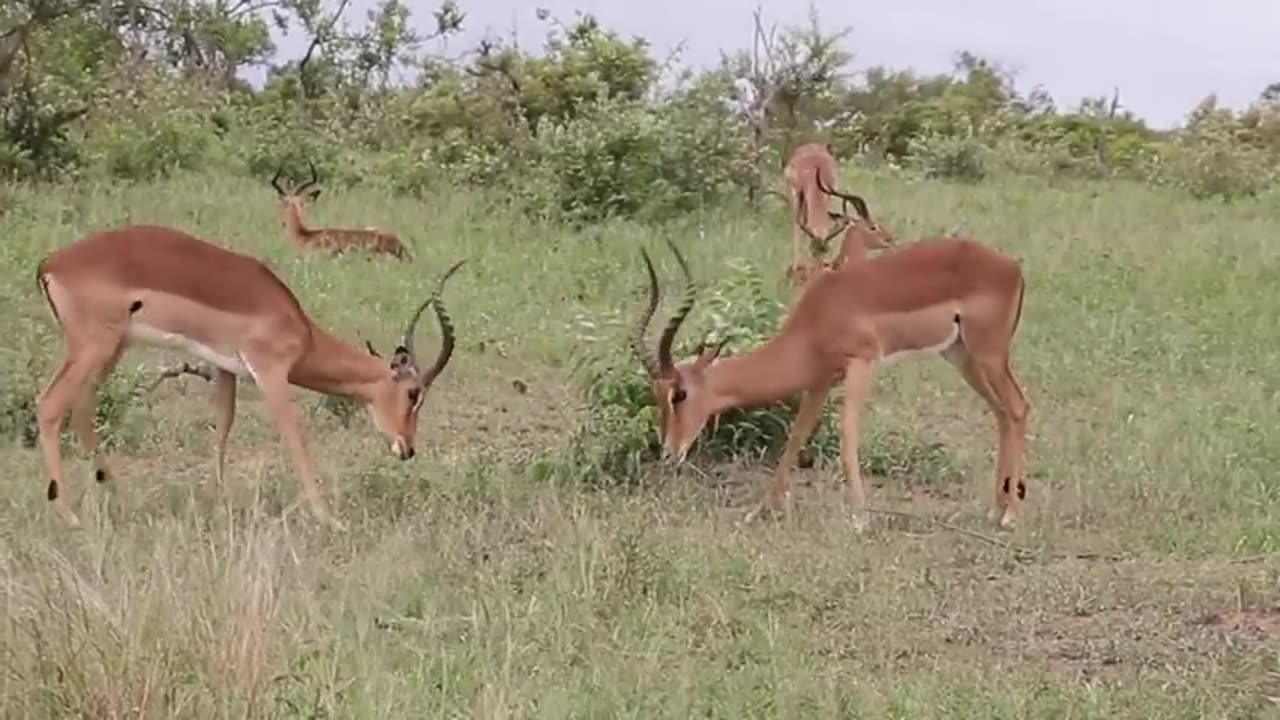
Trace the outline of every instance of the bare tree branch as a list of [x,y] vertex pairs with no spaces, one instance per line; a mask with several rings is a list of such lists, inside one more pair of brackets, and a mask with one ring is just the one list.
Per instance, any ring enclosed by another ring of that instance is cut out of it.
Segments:
[[350,0],[341,0],[339,6],[323,29],[317,28],[305,53],[298,65],[298,71],[304,97],[311,98],[315,97],[315,87],[307,80],[306,70],[307,66],[320,43],[328,41],[328,36],[344,12]]

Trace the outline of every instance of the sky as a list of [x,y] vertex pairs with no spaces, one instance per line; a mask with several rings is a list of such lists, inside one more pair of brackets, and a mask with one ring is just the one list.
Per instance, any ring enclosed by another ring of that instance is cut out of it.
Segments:
[[[1203,97],[1216,92],[1221,104],[1242,109],[1255,99],[1266,85],[1280,80],[1280,0],[881,0],[812,0],[826,32],[851,27],[844,46],[854,54],[853,70],[879,65],[925,73],[949,72],[958,51],[967,50],[1016,72],[1016,86],[1022,93],[1042,85],[1062,107],[1072,107],[1083,97],[1109,96],[1118,87],[1121,105],[1157,128],[1174,127]],[[517,37],[524,48],[539,49],[548,26],[535,17],[540,6],[568,22],[576,9],[595,15],[605,27],[647,39],[662,59],[683,42],[682,63],[701,69],[716,64],[721,50],[750,46],[753,9],[760,5],[767,20],[781,25],[806,23],[810,5],[803,0],[543,0],[457,0],[466,15],[462,34],[451,39],[446,48],[455,53],[473,46],[481,37]],[[432,30],[432,0],[407,0],[419,30]],[[281,59],[296,57],[305,49],[305,40],[295,35],[276,38]],[[358,27],[376,0],[353,0],[344,18]],[[336,0],[321,0],[325,7],[336,8]]]

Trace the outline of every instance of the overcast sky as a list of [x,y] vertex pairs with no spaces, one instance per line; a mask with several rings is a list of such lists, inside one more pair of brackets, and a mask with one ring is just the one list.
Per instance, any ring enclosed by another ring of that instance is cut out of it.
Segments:
[[[825,29],[853,28],[846,45],[854,54],[855,70],[878,64],[927,72],[948,72],[957,51],[968,50],[1017,71],[1017,87],[1023,92],[1042,84],[1061,106],[1072,106],[1082,97],[1108,95],[1119,86],[1122,105],[1157,127],[1175,126],[1201,98],[1215,91],[1223,104],[1244,108],[1268,83],[1280,81],[1280,0],[880,0],[813,0]],[[534,17],[539,6],[568,21],[576,9],[594,14],[604,26],[648,39],[660,58],[684,42],[683,61],[695,67],[708,67],[719,58],[719,50],[749,45],[752,9],[761,4],[767,19],[784,24],[804,24],[810,4],[801,0],[511,0],[457,0],[466,16],[463,35],[450,41],[449,50],[461,51],[485,35],[510,37],[514,27],[524,48],[539,48],[548,26]],[[435,5],[431,0],[408,0],[418,27],[429,31]],[[283,57],[300,55],[304,41],[295,36],[276,38]],[[358,26],[375,0],[353,0],[346,19]],[[336,7],[336,0],[322,0],[325,7]]]

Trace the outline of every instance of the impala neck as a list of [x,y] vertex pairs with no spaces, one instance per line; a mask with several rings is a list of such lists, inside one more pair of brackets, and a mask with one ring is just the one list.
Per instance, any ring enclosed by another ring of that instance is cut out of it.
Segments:
[[713,412],[717,413],[732,408],[766,405],[785,399],[816,385],[822,378],[820,368],[816,367],[807,353],[796,351],[791,335],[783,332],[747,354],[716,360],[706,372],[705,386],[712,400]]
[[312,345],[309,352],[295,366],[290,376],[290,383],[324,394],[344,396],[364,401],[372,401],[372,388],[390,377],[391,371],[387,361],[347,344],[320,328],[312,326]]
[[285,222],[288,229],[293,236],[300,238],[306,236],[309,232],[303,221],[302,212],[300,206],[296,203],[290,202],[285,204]]

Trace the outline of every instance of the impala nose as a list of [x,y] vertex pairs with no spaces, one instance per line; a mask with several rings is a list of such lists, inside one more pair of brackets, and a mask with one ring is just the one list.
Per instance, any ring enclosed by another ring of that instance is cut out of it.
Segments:
[[396,438],[392,444],[392,451],[400,460],[407,460],[413,458],[415,454],[414,448],[401,438]]

